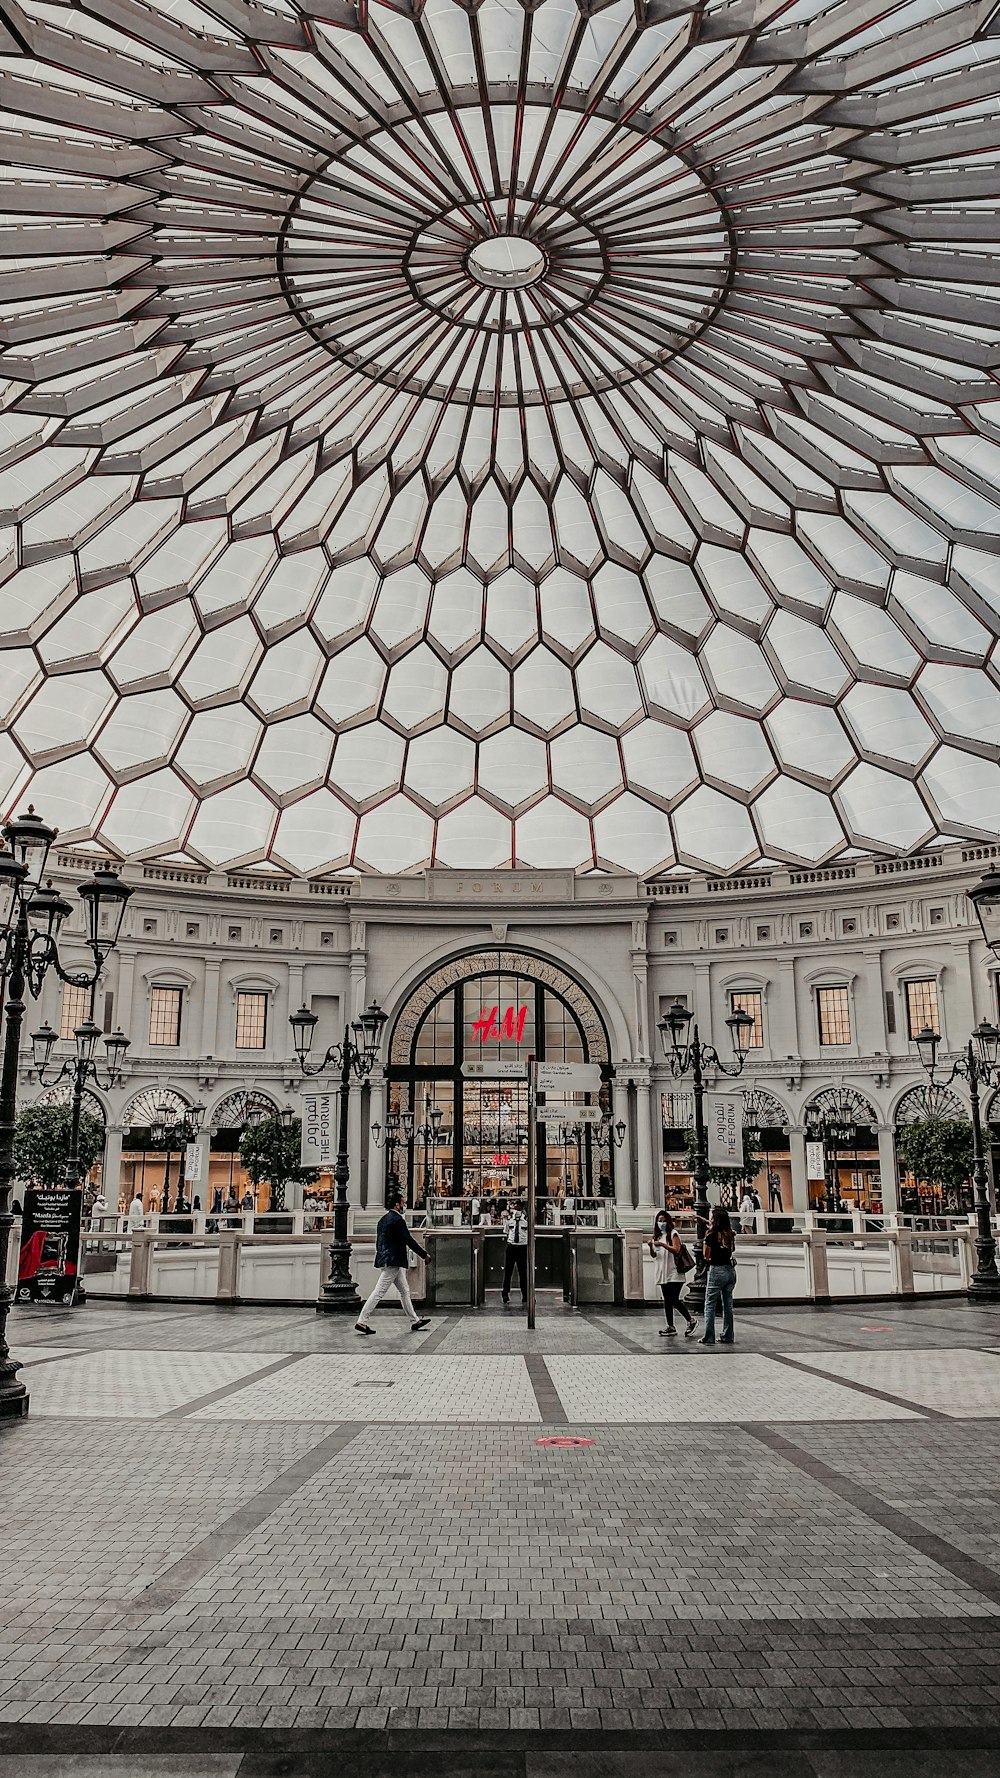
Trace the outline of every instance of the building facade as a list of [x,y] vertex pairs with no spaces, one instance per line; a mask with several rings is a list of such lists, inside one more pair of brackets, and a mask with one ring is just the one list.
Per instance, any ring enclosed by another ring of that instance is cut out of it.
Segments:
[[[204,1128],[186,1162],[188,1195],[199,1194],[206,1210],[228,1184],[243,1190],[237,1142],[249,1106],[299,1106],[302,1083],[287,1021],[302,1003],[316,1013],[318,1055],[373,998],[387,1013],[381,1065],[350,1100],[351,1196],[363,1220],[379,1209],[390,1166],[418,1206],[431,1196],[458,1207],[523,1190],[527,1138],[522,1065],[527,1055],[602,1063],[604,1128],[619,1131],[602,1145],[596,1128],[550,1130],[540,1160],[548,1197],[614,1198],[620,1223],[646,1222],[654,1206],[690,1195],[690,1083],[670,1076],[656,1027],[670,1001],[683,998],[704,1037],[728,1054],[727,1017],[740,1006],[755,1022],[742,1079],[709,1083],[745,1094],[745,1119],[762,1162],[756,1186],[776,1210],[849,1205],[890,1211],[900,1204],[894,1130],[931,1103],[911,1037],[927,1023],[941,1032],[943,1057],[959,1051],[980,1019],[997,1017],[996,968],[982,943],[965,891],[1000,847],[957,844],[899,860],[858,857],[816,870],[774,868],[733,879],[679,875],[648,883],[632,876],[517,870],[295,880],[267,872],[203,873],[159,862],[125,867],[134,890],[121,943],[100,985],[94,1015],[106,1030],[119,1023],[132,1041],[122,1086],[91,1101],[106,1121],[105,1195],[125,1201],[138,1185],[151,1208],[162,1207],[164,1170],[181,1165],[151,1148],[149,1129],[159,1107],[205,1106]],[[67,1038],[88,1009],[50,979],[36,1011]],[[68,891],[93,866],[92,854],[57,853],[57,882]],[[386,1151],[392,1111],[412,1113],[413,1137]],[[44,1096],[26,1050],[22,1063],[21,1103]],[[939,1098],[937,1108],[968,1115],[958,1090]],[[959,1208],[924,1192],[923,1209]]]

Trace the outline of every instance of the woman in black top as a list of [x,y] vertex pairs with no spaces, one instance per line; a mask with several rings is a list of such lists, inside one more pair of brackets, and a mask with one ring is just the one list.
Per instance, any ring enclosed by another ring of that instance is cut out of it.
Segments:
[[704,1334],[699,1344],[715,1344],[715,1321],[718,1304],[722,1305],[723,1328],[719,1343],[734,1344],[733,1295],[736,1279],[735,1252],[735,1238],[728,1211],[721,1207],[713,1207],[704,1242],[704,1256],[708,1268],[705,1303]]

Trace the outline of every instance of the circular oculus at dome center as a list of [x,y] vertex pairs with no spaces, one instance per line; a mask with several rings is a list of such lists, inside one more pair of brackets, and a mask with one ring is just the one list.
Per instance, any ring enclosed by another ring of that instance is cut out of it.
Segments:
[[546,266],[546,254],[536,243],[524,236],[505,234],[479,242],[469,252],[465,265],[471,277],[484,287],[502,290],[524,288],[538,282],[544,274]]

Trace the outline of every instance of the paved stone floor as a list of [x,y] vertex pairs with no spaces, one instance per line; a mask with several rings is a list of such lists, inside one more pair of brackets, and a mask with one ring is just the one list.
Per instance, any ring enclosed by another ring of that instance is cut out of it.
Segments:
[[307,1309],[39,1308],[12,1316],[11,1337],[32,1393],[31,1418],[0,1431],[8,1535],[0,1632],[0,1778],[203,1778],[262,1773],[550,1778],[653,1778],[654,1774],[848,1778],[1000,1773],[1000,1314],[951,1299],[913,1304],[745,1311],[734,1350],[660,1339],[657,1315],[578,1314],[544,1305],[531,1335],[517,1310],[440,1314],[416,1337],[394,1310],[380,1312],[377,1341]]

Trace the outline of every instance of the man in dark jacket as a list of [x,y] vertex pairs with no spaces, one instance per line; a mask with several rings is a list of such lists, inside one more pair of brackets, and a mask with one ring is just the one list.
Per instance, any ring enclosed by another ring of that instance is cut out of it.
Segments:
[[410,1332],[416,1332],[430,1325],[429,1317],[418,1317],[412,1302],[407,1276],[407,1249],[427,1260],[429,1254],[413,1238],[401,1213],[402,1195],[396,1188],[387,1195],[387,1210],[377,1224],[374,1266],[380,1272],[375,1287],[359,1316],[355,1331],[364,1335],[373,1335],[376,1331],[369,1323],[369,1317],[391,1287],[395,1287],[411,1325]]

